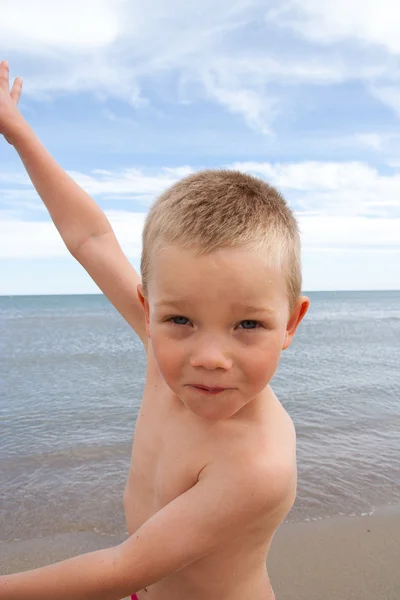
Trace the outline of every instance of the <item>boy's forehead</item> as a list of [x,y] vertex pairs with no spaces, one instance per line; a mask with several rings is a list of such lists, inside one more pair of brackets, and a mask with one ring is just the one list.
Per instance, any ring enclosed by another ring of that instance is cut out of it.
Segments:
[[189,302],[198,300],[199,296],[211,296],[228,295],[232,305],[260,308],[276,294],[286,296],[286,290],[285,279],[281,270],[268,264],[268,261],[250,252],[239,249],[221,249],[206,255],[197,255],[192,251],[175,247],[168,247],[159,252],[152,261],[149,288],[152,292],[153,299],[156,304],[178,301]]
[[195,275],[197,273],[229,270],[233,273],[238,271],[244,274],[247,271],[255,270],[259,271],[276,271],[276,265],[274,265],[272,258],[264,257],[258,253],[247,249],[234,247],[228,248],[218,248],[211,252],[205,254],[197,252],[194,249],[182,248],[176,245],[169,245],[163,247],[153,254],[151,262],[152,270],[165,272],[165,269],[169,269],[171,274],[179,272],[186,267],[192,268]]

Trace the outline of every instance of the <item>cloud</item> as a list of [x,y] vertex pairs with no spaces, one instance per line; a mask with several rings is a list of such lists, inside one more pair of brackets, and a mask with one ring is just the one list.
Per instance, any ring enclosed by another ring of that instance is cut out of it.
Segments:
[[384,104],[387,106],[400,118],[400,91],[398,87],[384,85],[379,87],[377,86],[372,86],[369,91]]
[[246,172],[265,177],[271,184],[281,189],[288,198],[296,202],[300,211],[305,214],[317,213],[321,215],[353,216],[390,218],[400,216],[400,175],[381,175],[377,169],[367,164],[355,161],[351,162],[330,162],[304,161],[306,162],[277,164],[267,163],[245,162],[234,163],[233,167]]
[[[145,105],[149,100],[142,88],[163,73],[176,73],[180,76],[175,94],[196,100],[205,95],[231,112],[242,116],[250,127],[268,135],[271,131],[271,125],[279,113],[279,97],[268,87],[271,82],[297,83],[327,83],[371,75],[371,65],[358,62],[354,66],[343,58],[298,49],[294,39],[282,51],[281,44],[275,40],[268,15],[263,20],[259,18],[265,10],[263,2],[221,0],[217,3],[206,0],[200,5],[174,0],[167,5],[160,0],[152,0],[144,4],[119,0],[74,0],[56,8],[50,0],[18,0],[11,5],[4,0],[0,0],[3,16],[0,26],[3,47],[18,54],[22,45],[29,43],[31,55],[39,54],[47,65],[30,63],[30,69],[25,78],[25,95],[45,100],[61,93],[92,92],[100,100],[117,97],[138,108]],[[281,23],[298,24],[305,19],[289,20],[283,14]],[[264,23],[264,36],[254,36],[253,31]],[[313,15],[311,3],[306,14]],[[108,111],[108,118],[113,118],[113,111]],[[238,44],[237,36],[245,40]]]
[[[343,217],[307,216],[297,215],[301,232],[303,250],[308,251],[342,252],[361,251],[373,251],[400,252],[400,219],[371,219],[360,217]],[[52,221],[26,221],[10,218],[6,211],[0,211],[0,258],[44,258],[65,257],[70,255]],[[145,217],[145,213],[134,213],[116,210],[106,212],[122,248],[126,255],[131,259],[141,257],[141,235]]]
[[[271,0],[267,5],[261,0],[203,0],[201,4],[175,0],[149,0],[145,3],[116,0],[76,0],[60,5],[49,0],[16,0],[12,3],[0,0],[0,34],[4,51],[16,57],[16,67],[21,51],[28,43],[30,56],[41,60],[25,60],[21,65],[25,82],[24,97],[49,100],[58,95],[85,92],[93,94],[99,102],[117,98],[138,110],[156,100],[159,94],[165,101],[164,88],[172,102],[197,102],[208,99],[243,119],[249,127],[265,135],[272,133],[274,123],[290,105],[290,93],[294,85],[324,85],[355,81],[365,82],[380,101],[393,107],[393,100],[388,98],[388,82],[398,80],[399,66],[389,57],[400,51],[396,14],[399,10],[395,1],[358,0],[330,3],[317,0]],[[108,107],[103,114],[111,121],[130,117],[119,117]],[[350,47],[332,46],[341,40],[348,40],[354,44]],[[313,43],[310,47],[304,44],[304,38]]]
[[291,27],[299,34],[320,44],[331,44],[340,40],[355,40],[363,43],[380,45],[393,54],[400,54],[400,40],[398,23],[400,19],[400,7],[397,0],[350,0],[337,0],[333,2],[317,0],[290,0],[282,4],[280,9],[271,11],[270,15],[281,23]]
[[[195,170],[188,166],[183,166],[174,168],[165,167],[160,169],[158,173],[150,175],[145,173],[139,169],[134,168],[118,169],[113,171],[101,169],[95,169],[87,173],[75,171],[68,171],[69,175],[89,194],[99,199],[131,200],[142,202],[146,207],[161,193],[181,178],[191,173]],[[42,203],[36,204],[30,201],[38,198],[37,194],[31,183],[28,175],[12,172],[8,173],[0,171],[0,178],[1,204],[4,206],[9,204],[15,212],[22,208],[43,209]]]
[[[371,165],[358,161],[339,162],[303,161],[290,163],[248,162],[237,162],[225,165],[225,168],[236,169],[262,178],[278,188],[284,195],[298,214],[310,216],[362,217],[388,219],[400,217],[400,176],[397,172],[393,174],[383,174]],[[145,210],[155,198],[181,178],[199,170],[186,165],[174,168],[164,167],[156,171],[133,168],[110,170],[96,169],[86,173],[75,171],[69,171],[69,175],[88,193],[98,200],[113,200],[118,209],[118,201],[129,201],[142,203]],[[39,201],[36,205],[33,201],[37,196],[28,177],[13,173],[0,172],[2,206],[17,213],[28,208],[43,210],[43,206]]]
[[372,148],[377,151],[381,151],[386,143],[389,141],[392,136],[385,135],[375,132],[371,132],[369,133],[357,134],[355,137],[357,142],[361,145]]
[[161,168],[158,173],[151,175],[146,174],[139,169],[133,168],[128,168],[114,171],[100,170],[92,170],[90,175],[79,172],[73,171],[68,172],[71,177],[89,194],[99,198],[108,199],[117,199],[134,200],[142,202],[147,206],[159,195],[166,189],[172,185],[181,178],[195,171],[191,167],[185,166],[174,168]]
[[[9,211],[0,211],[0,258],[49,258],[70,256],[57,230],[51,221],[29,221],[11,218]],[[141,252],[141,232],[144,224],[145,214],[121,211],[105,211],[106,215],[110,221],[120,243],[124,251],[129,258],[139,257]]]
[[[330,162],[270,163],[246,162],[230,164],[225,167],[248,172],[262,177],[282,191],[298,217],[303,237],[303,245],[309,249],[329,249],[333,251],[354,249],[398,250],[400,246],[400,175],[383,175],[369,165],[359,162]],[[195,171],[191,166],[164,168],[150,176],[139,169],[109,170],[94,170],[89,173],[71,172],[71,176],[89,193],[97,199],[109,198],[141,201],[147,206],[151,200],[178,179]],[[52,222],[35,219],[28,221],[22,218],[17,199],[11,209],[3,210],[0,226],[0,257],[40,256],[64,256],[67,252]],[[105,211],[125,252],[132,258],[140,255],[141,232],[146,212],[133,212],[119,210],[116,202],[116,209]],[[9,180],[30,186],[28,178],[20,178],[11,172]],[[7,184],[7,176],[2,172],[0,179]],[[19,188],[15,193],[22,193]]]
[[400,252],[400,218],[392,219],[370,219],[362,217],[344,217],[304,216],[298,215],[298,219],[302,237],[303,250],[348,252],[353,251],[393,251]]
[[[17,74],[24,77],[23,98],[32,98],[40,100],[51,100],[54,96],[67,93],[88,92],[94,93],[99,101],[109,97],[122,99],[136,107],[146,105],[146,99],[141,96],[136,76],[129,64],[125,64],[120,60],[124,49],[116,49],[124,29],[124,0],[71,0],[65,3],[56,3],[51,0],[17,0],[11,3],[6,0],[0,0],[0,35],[4,54],[10,55],[9,63],[12,71],[14,63],[11,58],[15,57],[15,67],[20,63],[20,56],[25,57]],[[29,45],[29,57],[25,51]]]
[[92,48],[97,49],[110,44],[116,40],[121,28],[118,18],[117,7],[121,2],[117,0],[70,0],[66,3],[56,3],[52,0],[42,0],[38,1],[26,0],[0,0],[0,35],[3,47],[12,50],[21,51],[21,42],[29,46],[31,52],[42,54],[50,54],[55,49],[75,52]]
[[[61,5],[50,0],[0,0],[0,34],[4,59],[8,58],[13,75],[24,76],[23,113],[28,114],[40,137],[71,168],[70,175],[106,209],[126,253],[138,259],[142,219],[151,201],[178,179],[194,171],[199,165],[237,167],[260,176],[280,188],[299,218],[305,250],[314,256],[323,251],[326,259],[348,253],[381,257],[398,256],[400,136],[396,132],[395,119],[400,117],[398,7],[393,0],[362,0],[329,2],[317,0],[207,0],[199,2],[152,0],[72,0]],[[45,210],[28,178],[20,172],[7,172],[4,161],[0,174],[0,257],[59,257],[68,255],[54,226],[44,216]],[[171,161],[172,168],[157,167],[158,161]],[[35,101],[58,101],[46,106]]]
[[23,93],[37,100],[45,101],[50,100],[56,95],[68,93],[86,92],[94,94],[99,102],[111,97],[124,101],[137,108],[147,105],[148,100],[142,96],[137,78],[130,68],[118,63],[102,59],[101,53],[71,62],[71,56],[62,65],[55,63],[49,73],[47,69],[33,75],[29,78],[25,77]]
[[206,81],[206,87],[211,97],[217,99],[221,104],[225,105],[230,112],[242,115],[249,126],[254,129],[264,134],[270,134],[271,130],[270,125],[279,112],[277,106],[277,100],[270,98],[266,99],[259,93],[253,90],[244,89],[239,86],[235,86],[227,87],[216,82],[212,83]]

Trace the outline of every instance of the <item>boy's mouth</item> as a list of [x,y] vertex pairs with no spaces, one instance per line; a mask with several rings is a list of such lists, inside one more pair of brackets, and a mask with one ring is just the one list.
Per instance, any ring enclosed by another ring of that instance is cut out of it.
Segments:
[[191,384],[190,387],[193,387],[201,392],[215,394],[216,394],[226,390],[228,388],[214,387],[208,387],[201,385]]

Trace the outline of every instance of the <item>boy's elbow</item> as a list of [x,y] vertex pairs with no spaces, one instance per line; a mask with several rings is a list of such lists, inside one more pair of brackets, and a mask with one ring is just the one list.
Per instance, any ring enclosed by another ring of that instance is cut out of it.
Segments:
[[77,260],[82,263],[86,259],[91,257],[98,249],[99,243],[99,239],[106,239],[102,237],[106,235],[105,232],[99,236],[95,235],[87,235],[83,237],[76,238],[70,237],[71,238],[64,237],[64,242],[68,250],[73,257]]

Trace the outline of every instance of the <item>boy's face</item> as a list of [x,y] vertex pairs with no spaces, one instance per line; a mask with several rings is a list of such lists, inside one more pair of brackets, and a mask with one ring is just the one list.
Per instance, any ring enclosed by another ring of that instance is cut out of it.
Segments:
[[[281,351],[290,345],[297,327],[309,307],[309,298],[300,297],[290,316],[284,278],[277,270],[266,265],[266,261],[252,253],[242,249],[220,249],[208,255],[196,257],[192,251],[173,246],[166,246],[152,260],[151,277],[148,286],[148,299],[142,297],[139,285],[139,297],[145,309],[147,335],[150,337],[157,366],[165,382],[191,412],[204,419],[215,421],[231,417],[259,395],[270,382],[278,366]],[[199,389],[195,386],[205,386],[212,391]],[[217,393],[215,388],[224,388]]]

